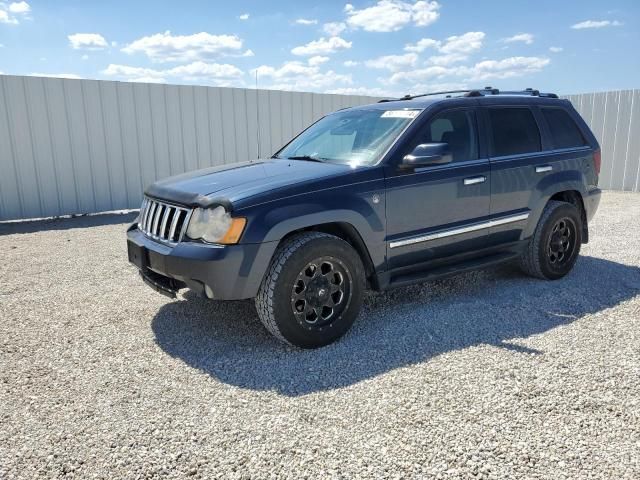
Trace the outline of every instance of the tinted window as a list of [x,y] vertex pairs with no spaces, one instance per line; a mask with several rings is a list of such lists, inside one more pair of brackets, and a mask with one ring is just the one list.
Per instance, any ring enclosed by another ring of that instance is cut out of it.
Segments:
[[477,139],[473,114],[469,111],[463,110],[454,110],[437,115],[431,120],[426,129],[422,134],[420,139],[414,146],[421,143],[448,143],[453,157],[453,161],[461,161],[477,159],[478,157]]
[[548,125],[554,148],[565,148],[576,147],[586,145],[585,139],[572,118],[565,110],[558,108],[542,108],[543,115]]
[[540,134],[533,113],[527,108],[491,108],[489,112],[493,138],[493,156],[499,156],[519,154],[541,151],[541,145]]

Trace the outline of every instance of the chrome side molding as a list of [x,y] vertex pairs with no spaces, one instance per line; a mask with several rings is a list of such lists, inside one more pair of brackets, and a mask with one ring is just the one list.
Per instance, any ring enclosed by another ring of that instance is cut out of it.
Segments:
[[416,244],[437,239],[453,236],[506,224],[527,220],[530,214],[526,213],[518,214],[499,218],[476,224],[444,230],[425,235],[417,236],[395,241],[389,243],[389,248],[394,248]]

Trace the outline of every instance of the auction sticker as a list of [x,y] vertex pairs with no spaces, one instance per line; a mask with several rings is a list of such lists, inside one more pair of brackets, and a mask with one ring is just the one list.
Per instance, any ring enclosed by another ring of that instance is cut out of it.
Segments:
[[414,118],[421,112],[418,110],[388,110],[383,113],[382,118]]

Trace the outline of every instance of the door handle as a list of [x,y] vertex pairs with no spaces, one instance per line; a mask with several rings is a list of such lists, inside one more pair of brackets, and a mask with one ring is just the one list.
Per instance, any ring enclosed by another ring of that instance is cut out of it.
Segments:
[[484,176],[478,176],[474,177],[464,178],[464,186],[471,185],[482,183],[486,181],[486,177]]
[[553,170],[553,167],[550,165],[543,165],[541,166],[536,166],[535,171],[537,173],[541,173],[548,172]]

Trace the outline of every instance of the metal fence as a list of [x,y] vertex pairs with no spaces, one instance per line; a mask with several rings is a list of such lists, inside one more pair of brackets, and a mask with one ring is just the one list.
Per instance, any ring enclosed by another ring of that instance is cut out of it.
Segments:
[[602,159],[602,165],[599,185],[605,189],[632,191],[640,192],[640,89],[592,93],[566,96],[568,98],[590,126],[601,145]]
[[369,103],[376,100],[370,97],[195,86],[183,86],[11,76],[0,76],[0,220],[43,217],[134,208],[140,207],[143,188],[157,179],[200,168],[270,155],[297,133],[324,114],[344,107]]
[[[270,155],[303,128],[324,114],[348,106],[370,103],[378,99],[370,97],[211,87],[163,85],[89,80],[74,80],[0,75],[0,220],[6,220],[99,212],[140,207],[143,188],[157,179],[200,168]],[[603,164],[600,183],[603,188],[640,191],[640,90],[575,95],[568,97],[592,127],[601,144]]]

